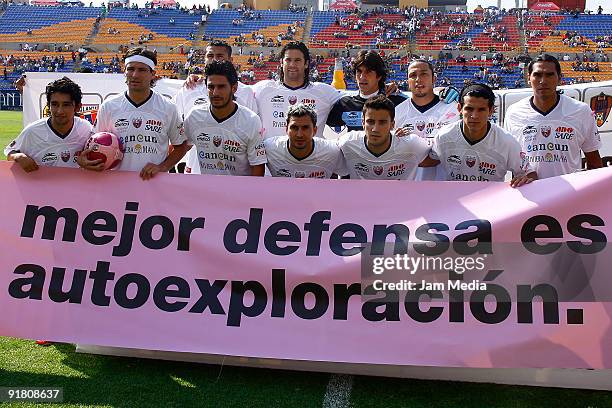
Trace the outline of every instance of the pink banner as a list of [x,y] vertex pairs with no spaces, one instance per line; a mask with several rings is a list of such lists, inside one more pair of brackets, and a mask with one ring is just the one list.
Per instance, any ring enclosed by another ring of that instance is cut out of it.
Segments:
[[[506,286],[508,298],[486,296],[497,287],[465,289],[463,301],[451,305],[444,290],[429,292],[434,302],[409,291],[394,302],[377,293],[374,299],[360,296],[364,286],[360,248],[368,242],[399,244],[391,229],[411,242],[428,241],[430,249],[449,245],[458,252],[471,250],[462,243],[491,239],[496,243],[511,243],[527,251],[521,241],[536,241],[529,253],[561,251],[542,242],[561,242],[568,251],[603,256],[609,233],[612,170],[605,169],[539,181],[516,190],[501,183],[402,182],[163,175],[144,183],[135,173],[109,172],[98,174],[78,170],[45,168],[27,175],[16,166],[0,162],[0,187],[3,193],[1,216],[0,335],[107,346],[285,359],[379,364],[478,367],[612,368],[611,298],[597,298],[526,305],[516,300],[522,289]],[[602,268],[595,268],[588,278],[602,283]],[[512,276],[510,265],[504,275]]]

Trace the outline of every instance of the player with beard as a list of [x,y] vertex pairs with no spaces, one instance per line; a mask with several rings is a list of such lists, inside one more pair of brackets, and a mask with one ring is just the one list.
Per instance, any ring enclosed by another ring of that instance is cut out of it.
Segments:
[[[411,93],[411,97],[396,107],[396,136],[402,136],[408,134],[414,134],[426,140],[430,147],[438,131],[444,126],[459,120],[459,114],[456,104],[451,102],[455,101],[458,94],[454,88],[446,88],[441,98],[434,93],[436,78],[433,67],[427,60],[415,60],[410,63],[408,69],[408,86]],[[445,180],[446,176],[442,170],[434,168],[420,168],[417,173],[417,180]]]
[[504,126],[521,144],[531,163],[541,178],[546,178],[571,173],[582,169],[581,151],[585,153],[587,169],[601,168],[603,164],[599,152],[601,141],[591,109],[587,104],[558,93],[557,88],[562,78],[560,62],[552,55],[542,54],[528,64],[529,82],[533,91],[533,96],[525,98],[509,107],[506,112]]
[[363,108],[363,115],[362,124],[365,131],[352,131],[342,136],[339,140],[339,145],[344,157],[345,171],[352,179],[401,180],[414,180],[418,166],[428,155],[430,149],[424,139],[414,135],[408,135],[401,137],[394,136],[392,132],[394,125],[395,107],[391,101],[382,94],[366,101]]
[[266,154],[261,135],[261,122],[255,112],[234,102],[234,96],[238,86],[238,76],[232,63],[228,61],[213,61],[205,67],[205,83],[208,89],[210,105],[196,105],[188,114],[184,123],[185,134],[190,143],[196,147],[198,156],[201,174],[245,176],[263,176],[265,170]]
[[46,88],[46,96],[50,117],[40,119],[26,126],[15,140],[10,143],[4,150],[7,160],[16,162],[24,171],[29,172],[38,170],[40,166],[63,167],[78,167],[76,160],[92,133],[92,127],[89,122],[76,116],[81,106],[82,92],[78,84],[66,77],[64,77],[48,84]]
[[[347,131],[363,130],[362,121],[362,112],[365,102],[372,97],[382,94],[386,94],[386,89],[385,82],[387,78],[387,70],[384,62],[382,58],[377,52],[362,50],[352,62],[352,70],[359,89],[358,94],[350,94],[343,96],[334,105],[327,119],[326,124],[333,128],[340,129],[345,127]],[[406,97],[400,94],[393,94],[388,96],[395,106],[405,101]]]
[[445,169],[448,181],[482,181],[503,182],[508,171],[512,172],[513,177],[510,183],[511,187],[518,187],[531,182],[537,178],[537,174],[530,166],[526,156],[517,140],[510,134],[489,120],[494,111],[495,96],[491,88],[483,84],[476,84],[465,87],[461,92],[459,106],[462,120],[446,127],[439,131],[434,140],[429,160],[424,161],[423,165],[435,165],[439,163]]
[[[209,103],[208,94],[208,90],[205,84],[203,75],[190,75],[184,86],[178,91],[175,99],[179,113],[183,119],[192,108],[197,105]],[[205,66],[213,61],[229,61],[233,63],[232,58],[232,49],[230,45],[223,41],[216,40],[211,42],[206,46],[205,53]],[[252,88],[248,85],[238,82],[237,90],[235,94],[236,102],[239,104],[257,112],[257,107]],[[185,166],[184,173],[200,174],[200,169],[196,149],[194,145],[189,151],[183,159]]]
[[306,104],[298,104],[290,107],[286,116],[286,129],[287,135],[272,137],[264,140],[267,158],[267,166],[272,176],[277,177],[312,178],[336,178],[343,165],[342,153],[336,143],[322,138],[315,137],[317,118],[316,112]]
[[309,50],[303,42],[290,42],[281,49],[280,56],[281,64],[279,81],[271,80],[263,80],[252,86],[254,91],[259,113],[264,129],[264,138],[285,135],[286,122],[285,115],[289,107],[298,103],[303,103],[312,107],[317,113],[317,137],[322,137],[325,124],[330,111],[335,102],[341,97],[340,92],[331,86],[320,82],[309,82],[309,65],[311,61]]
[[[125,148],[124,158],[117,169],[125,171],[138,171],[142,180],[148,180],[160,172],[168,172],[181,159],[189,148],[182,131],[182,124],[175,105],[165,97],[153,90],[157,60],[155,53],[141,48],[135,48],[128,51],[124,57],[126,81],[128,89],[125,93],[110,98],[103,102],[99,110],[95,127],[97,132],[107,131],[116,134],[123,141]],[[86,160],[85,155],[81,155],[78,161],[82,168],[101,171],[103,165],[97,161]],[[174,148],[169,153],[169,144]]]

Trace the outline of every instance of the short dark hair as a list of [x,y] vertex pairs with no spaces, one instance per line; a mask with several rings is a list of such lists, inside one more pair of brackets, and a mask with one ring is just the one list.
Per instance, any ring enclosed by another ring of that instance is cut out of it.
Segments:
[[288,50],[299,50],[303,54],[306,64],[306,68],[304,76],[304,87],[308,85],[309,81],[310,65],[311,60],[309,51],[307,45],[300,41],[293,41],[286,44],[282,48],[279,54],[281,65],[279,68],[279,75],[281,82],[284,82],[284,74],[282,68],[282,61],[285,55]]
[[234,66],[231,62],[226,60],[227,61],[213,61],[209,64],[207,64],[204,71],[206,83],[211,75],[221,75],[226,77],[229,82],[232,86],[238,83],[238,75]]
[[487,85],[478,83],[469,85],[463,88],[460,93],[459,103],[462,107],[464,104],[464,100],[466,96],[477,97],[487,99],[489,108],[493,107],[495,103],[495,95],[492,89]]
[[435,76],[435,71],[433,65],[428,61],[424,59],[416,59],[412,61],[411,61],[408,66],[408,71],[412,65],[418,63],[423,63],[427,65],[432,74],[432,76]]
[[124,64],[126,59],[132,56],[139,55],[140,55],[147,58],[152,60],[155,65],[157,65],[157,55],[155,52],[145,49],[141,47],[136,47],[138,48],[133,48],[129,49],[123,57]]
[[380,90],[383,90],[385,88],[385,84],[387,77],[387,71],[384,60],[382,58],[376,51],[369,50],[362,50],[351,63],[352,67],[352,72],[356,77],[356,72],[358,67],[364,65],[368,70],[373,71],[380,77],[378,84]]
[[540,54],[528,64],[528,74],[531,75],[534,65],[539,62],[550,62],[554,64],[555,66],[556,71],[560,79],[562,77],[561,68],[561,66],[557,58],[552,55],[548,54]]
[[314,128],[317,124],[317,115],[314,109],[310,105],[299,103],[300,104],[290,106],[287,112],[286,117],[286,124],[288,127],[291,117],[301,117],[308,116],[311,120]]
[[227,42],[220,40],[213,40],[207,44],[207,47],[222,47],[226,49],[229,58],[230,57],[232,56],[232,48]]
[[74,102],[75,106],[81,105],[82,99],[82,92],[80,86],[69,78],[65,76],[52,82],[47,85],[45,90],[47,102],[48,106],[50,104],[52,93],[64,93],[70,95],[72,101]]
[[369,109],[378,110],[387,110],[390,114],[391,120],[394,120],[395,116],[395,107],[392,101],[384,95],[378,95],[374,97],[369,99],[365,103],[363,107],[362,112],[365,118],[366,111]]

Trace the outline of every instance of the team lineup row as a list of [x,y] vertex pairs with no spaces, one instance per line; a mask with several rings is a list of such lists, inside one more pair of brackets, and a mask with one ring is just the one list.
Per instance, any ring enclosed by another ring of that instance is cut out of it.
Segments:
[[[435,74],[427,61],[412,61],[408,70],[410,98],[397,94],[385,95],[386,71],[384,61],[375,51],[363,51],[353,60],[352,69],[360,91],[353,93],[342,93],[329,85],[308,81],[309,51],[303,43],[288,43],[281,51],[280,80],[259,82],[251,87],[241,84],[231,60],[231,47],[221,42],[213,42],[206,49],[206,64],[203,78],[191,77],[172,101],[154,91],[156,57],[154,53],[138,48],[128,51],[124,58],[127,92],[105,100],[99,110],[94,131],[115,133],[126,147],[119,170],[138,171],[144,180],[171,169],[187,154],[186,172],[210,174],[264,176],[266,163],[271,176],[317,178],[348,177],[361,179],[503,181],[508,171],[512,173],[511,185],[519,186],[535,180],[581,170],[581,151],[585,154],[588,169],[601,167],[599,134],[590,107],[558,93],[561,71],[559,62],[550,55],[538,56],[528,67],[529,79],[534,95],[511,106],[507,111],[503,129],[489,121],[494,109],[495,96],[488,86],[479,84],[468,86],[461,91],[447,90],[439,96],[434,93]],[[80,87],[66,77],[49,84],[46,91],[50,117],[29,124],[5,150],[8,159],[16,161],[25,171],[36,170],[40,165],[81,167],[99,171],[104,167],[100,160],[89,160],[84,145],[94,129],[89,123],[75,116],[81,105]],[[322,137],[325,125],[349,131],[337,140],[327,140]]]

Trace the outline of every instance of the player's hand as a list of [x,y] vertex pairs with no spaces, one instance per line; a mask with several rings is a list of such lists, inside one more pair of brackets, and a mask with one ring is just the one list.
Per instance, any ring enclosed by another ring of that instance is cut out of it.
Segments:
[[452,86],[448,86],[440,91],[439,96],[439,98],[445,102],[447,104],[455,103],[459,101],[460,92],[454,87]]
[[410,131],[405,127],[399,127],[401,128],[396,128],[394,135],[398,137],[405,136],[410,134]]
[[39,167],[35,161],[30,157],[27,155],[23,153],[17,153],[13,155],[13,160],[27,173],[35,171],[39,169]]
[[148,163],[148,164],[144,166],[140,173],[140,177],[144,180],[148,180],[153,178],[156,174],[160,172],[164,172],[160,165],[157,165],[152,163]]
[[204,76],[202,75],[190,74],[187,78],[184,84],[184,86],[188,89],[193,89],[203,82],[204,80]]
[[80,153],[77,157],[76,161],[79,166],[87,170],[96,171],[100,172],[100,171],[104,170],[104,159],[89,160],[87,157],[88,153],[92,152],[92,149],[86,149]]
[[25,86],[26,82],[26,75],[22,75],[19,79],[14,82],[14,85],[17,90],[19,93],[23,93],[23,87]]
[[391,82],[385,85],[385,92],[386,96],[389,96],[398,92],[399,90],[399,88],[396,82],[394,81]]
[[528,184],[532,182],[537,178],[532,175],[533,174],[530,174],[526,175],[513,178],[510,183],[511,187],[516,188]]

